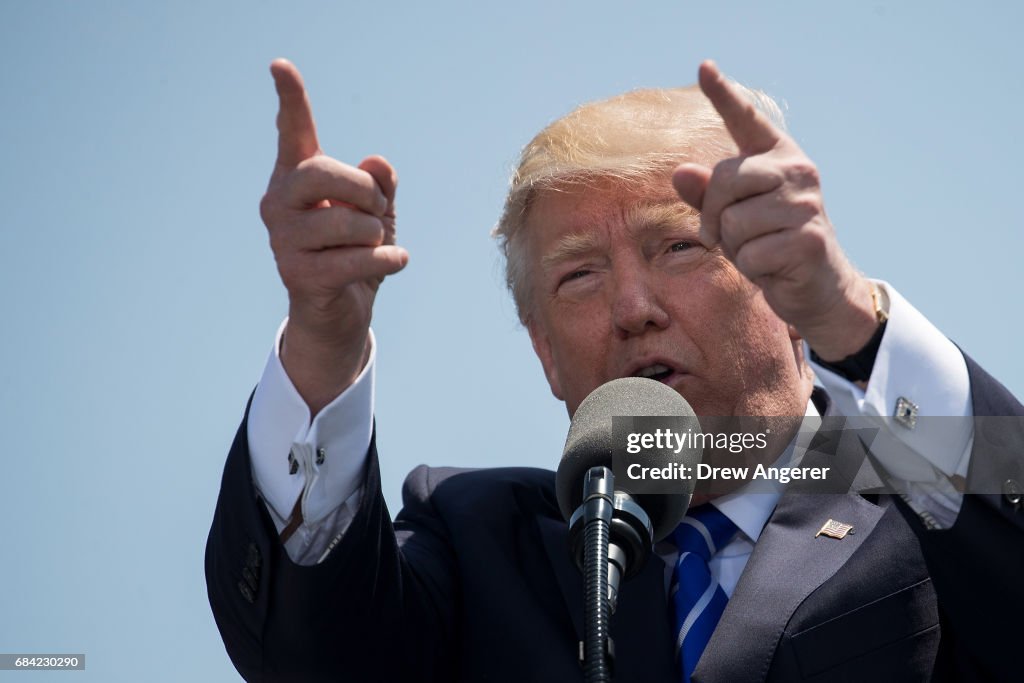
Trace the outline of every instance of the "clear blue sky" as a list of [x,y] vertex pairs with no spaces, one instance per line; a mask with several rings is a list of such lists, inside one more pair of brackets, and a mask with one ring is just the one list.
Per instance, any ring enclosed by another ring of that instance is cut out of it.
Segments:
[[0,423],[5,465],[0,490],[4,537],[0,547],[0,652],[85,652],[86,673],[0,673],[0,679],[127,681],[236,680],[206,603],[203,550],[227,449],[287,305],[256,208],[273,162],[275,97],[267,65],[276,56],[290,57],[306,76],[325,151],[352,163],[371,153],[385,154],[399,170],[399,237],[412,254],[408,270],[384,284],[373,323],[379,342],[377,415],[385,491],[394,511],[403,475],[418,463],[465,465],[556,464],[568,424],[564,408],[552,398],[502,285],[497,252],[489,237],[517,150],[543,125],[582,102],[637,87],[690,84],[700,60],[712,56],[731,75],[788,103],[791,131],[821,169],[828,211],[852,260],[866,273],[887,279],[951,337],[1019,395],[1024,391],[1019,304],[1023,217],[1021,198],[1022,10],[1014,3],[792,1],[787,3],[647,2],[388,3],[230,2],[209,3],[7,2],[0,23],[0,151],[0,297]]

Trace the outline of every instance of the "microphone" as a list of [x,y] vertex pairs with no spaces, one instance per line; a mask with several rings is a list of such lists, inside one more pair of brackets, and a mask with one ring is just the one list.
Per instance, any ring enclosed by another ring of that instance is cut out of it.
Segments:
[[[556,472],[556,493],[561,513],[568,522],[583,500],[583,482],[587,471],[594,466],[612,467],[614,446],[613,440],[612,417],[675,417],[695,432],[700,432],[699,422],[692,408],[680,394],[663,383],[648,378],[630,377],[610,381],[595,389],[580,405],[572,419],[561,461]],[[615,491],[628,494],[649,516],[653,528],[652,545],[670,534],[686,514],[695,484],[694,479],[680,480],[678,492],[673,494],[640,493],[621,477],[615,484]],[[675,462],[694,467],[701,461],[702,449],[698,446],[690,446],[677,453],[671,449],[646,449],[630,459],[646,467],[660,468]]]
[[[683,430],[700,432],[700,425],[692,408],[674,389],[649,378],[630,377],[613,380],[597,388],[582,402],[574,414],[556,476],[556,493],[561,513],[570,525],[570,549],[585,581],[585,639],[580,644],[580,658],[586,681],[610,681],[615,648],[608,632],[609,612],[614,613],[620,580],[638,574],[648,560],[654,543],[670,534],[686,514],[695,484],[693,479],[679,480],[672,494],[641,493],[624,476],[616,480],[611,469],[615,447],[624,448],[624,443],[616,444],[612,418],[672,417]],[[703,452],[691,442],[677,453],[672,448],[646,449],[630,457],[630,461],[653,469],[680,462],[694,469]],[[629,422],[630,432],[634,431],[636,420]]]

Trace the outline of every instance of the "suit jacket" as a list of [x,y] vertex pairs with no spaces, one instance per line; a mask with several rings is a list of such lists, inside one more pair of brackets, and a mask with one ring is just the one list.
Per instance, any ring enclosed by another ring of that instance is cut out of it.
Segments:
[[[207,547],[206,568],[209,599],[228,652],[239,672],[250,681],[582,681],[576,655],[582,634],[582,579],[567,551],[567,529],[556,504],[553,472],[526,468],[471,470],[420,467],[410,474],[403,489],[404,508],[392,523],[382,495],[375,445],[371,443],[362,503],[344,537],[322,564],[300,567],[289,559],[253,486],[244,420],[229,454]],[[897,497],[869,493],[812,494],[785,492],[763,531],[694,675],[694,681],[1018,680],[1024,569],[1024,516],[1001,495],[967,495],[953,529],[929,532]],[[664,563],[654,555],[639,575],[623,583],[611,628],[616,648],[615,681],[678,681],[664,587]],[[986,475],[1024,481],[1024,458],[1012,446],[1023,441],[976,434],[971,469],[986,467]],[[1024,415],[1024,407],[968,358],[975,415]],[[804,464],[858,445],[824,438],[811,443]],[[814,535],[829,517],[854,525],[855,533],[840,541]],[[859,483],[873,479],[864,467],[855,474]]]

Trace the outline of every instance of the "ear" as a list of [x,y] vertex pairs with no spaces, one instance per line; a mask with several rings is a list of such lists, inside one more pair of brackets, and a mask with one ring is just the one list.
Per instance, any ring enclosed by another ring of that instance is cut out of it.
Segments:
[[801,335],[793,325],[786,324],[789,341],[792,347],[793,353],[798,365],[802,367],[806,365],[806,359],[804,358],[803,339]]
[[807,359],[804,354],[804,348],[802,336],[794,326],[787,324],[787,330],[790,341],[792,345],[794,357],[798,371],[802,377],[806,378],[810,382],[810,386],[813,387],[814,374]]
[[564,401],[557,370],[554,360],[550,343],[546,330],[532,317],[526,324],[534,350],[540,360],[553,395],[559,400]]

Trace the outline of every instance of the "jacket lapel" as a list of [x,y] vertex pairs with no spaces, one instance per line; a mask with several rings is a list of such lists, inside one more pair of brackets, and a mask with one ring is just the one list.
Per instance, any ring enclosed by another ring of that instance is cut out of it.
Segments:
[[[810,493],[791,488],[783,495],[757,542],[736,588],[693,675],[693,681],[765,681],[780,638],[793,614],[806,597],[834,575],[870,535],[884,511],[855,493]],[[827,466],[842,464],[843,479],[867,483],[876,481],[862,468],[870,466],[864,458],[864,451],[855,435],[839,435],[824,433],[811,444],[801,464],[808,466]],[[840,540],[816,534],[830,518],[853,526],[853,532]]]
[[[693,675],[693,682],[765,681],[779,641],[794,612],[807,596],[836,574],[872,532],[884,511],[855,493],[813,493],[799,490],[797,482],[784,493],[758,540],[738,584]],[[616,680],[668,681],[678,679],[665,592],[663,560],[653,554],[641,574],[623,584],[611,630],[618,654]],[[844,429],[843,418],[826,418],[801,461],[802,466],[831,466],[829,489],[846,491],[875,490],[882,484],[865,454],[858,430]],[[560,517],[540,516],[536,518],[539,533],[577,638],[583,639],[583,578],[569,556],[566,524]],[[853,526],[853,532],[841,540],[815,535],[830,518]],[[827,402],[818,407],[825,414],[829,408]]]

